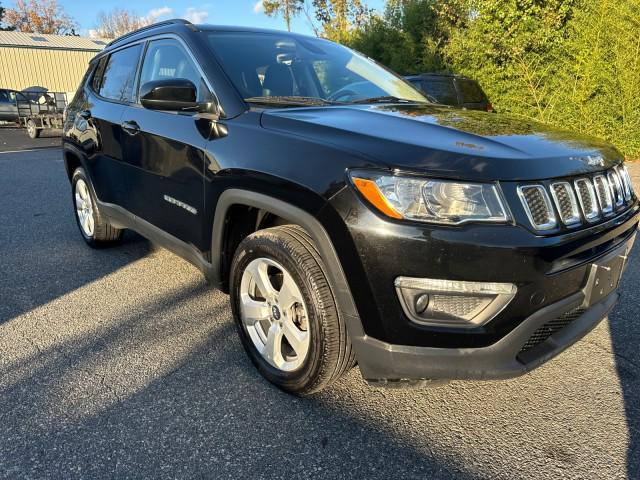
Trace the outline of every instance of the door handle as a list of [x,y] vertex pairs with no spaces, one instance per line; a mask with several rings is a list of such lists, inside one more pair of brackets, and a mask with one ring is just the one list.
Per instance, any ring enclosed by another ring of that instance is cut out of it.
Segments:
[[131,135],[133,135],[137,134],[140,130],[140,128],[136,121],[126,121],[121,124],[122,129],[126,132]]
[[89,110],[84,110],[80,112],[79,111],[79,116],[85,120],[89,120],[92,116],[91,111]]

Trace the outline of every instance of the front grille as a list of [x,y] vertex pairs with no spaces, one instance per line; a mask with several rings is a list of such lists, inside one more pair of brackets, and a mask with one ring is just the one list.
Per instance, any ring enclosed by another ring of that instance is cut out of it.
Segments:
[[553,335],[566,327],[581,316],[586,310],[585,308],[579,307],[548,322],[537,329],[522,347],[519,354],[521,354],[534,348],[542,343]]
[[[630,177],[626,168],[621,165],[608,171],[589,177],[576,178],[572,182],[562,181],[519,186],[518,192],[527,215],[533,227],[537,230],[549,230],[560,226],[573,227],[600,221],[613,214],[624,209],[634,201],[635,197]],[[548,199],[553,198],[553,205]]]

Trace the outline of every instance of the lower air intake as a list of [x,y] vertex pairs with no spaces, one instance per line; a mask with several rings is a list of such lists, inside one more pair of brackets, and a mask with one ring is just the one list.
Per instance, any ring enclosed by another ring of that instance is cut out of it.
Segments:
[[581,307],[576,308],[576,309],[569,311],[555,319],[548,322],[537,329],[531,336],[523,346],[519,353],[521,354],[530,350],[536,347],[553,335],[566,327],[581,316],[585,311],[587,310]]

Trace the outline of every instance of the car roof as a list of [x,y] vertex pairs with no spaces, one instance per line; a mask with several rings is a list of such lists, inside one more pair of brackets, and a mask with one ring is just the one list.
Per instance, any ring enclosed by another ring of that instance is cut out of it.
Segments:
[[96,58],[102,57],[114,49],[130,43],[138,41],[146,37],[166,33],[176,33],[211,32],[240,32],[255,33],[274,34],[296,38],[310,38],[317,39],[319,38],[280,30],[241,26],[200,24],[196,25],[184,19],[173,19],[150,25],[124,35],[111,41],[102,52],[97,55]]

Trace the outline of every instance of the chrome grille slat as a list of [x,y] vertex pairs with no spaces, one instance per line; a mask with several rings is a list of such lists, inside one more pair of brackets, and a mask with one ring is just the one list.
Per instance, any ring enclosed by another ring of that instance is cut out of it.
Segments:
[[629,187],[630,193],[632,199],[636,196],[634,187],[633,182],[631,178],[631,176],[626,166],[622,166],[623,169],[626,180],[627,178],[627,183]]
[[635,201],[636,197],[628,170],[624,165],[619,165],[606,171],[592,175],[576,178],[571,181],[562,180],[530,184],[517,187],[517,191],[530,222],[536,230],[552,230],[560,224],[570,228],[600,221],[624,210]]
[[518,191],[529,219],[536,229],[541,230],[545,230],[550,229],[556,226],[556,220],[554,211],[548,196],[543,186],[539,185],[518,186]]
[[588,222],[596,222],[600,216],[600,214],[594,187],[590,179],[586,178],[581,178],[574,181],[575,188],[578,193],[578,197],[583,215]]
[[623,189],[625,201],[631,200],[632,196],[632,189],[631,180],[626,167],[622,166],[617,167],[618,174],[622,182]]
[[561,221],[567,226],[579,224],[581,219],[577,200],[572,188],[568,182],[556,182],[551,185],[551,193],[559,213]]
[[600,208],[604,215],[610,215],[613,211],[613,202],[611,194],[611,189],[608,181],[605,175],[601,174],[594,177],[594,184]]
[[615,205],[616,209],[620,207],[624,204],[624,199],[621,182],[617,172],[614,168],[607,173],[607,177],[612,195],[612,201]]

